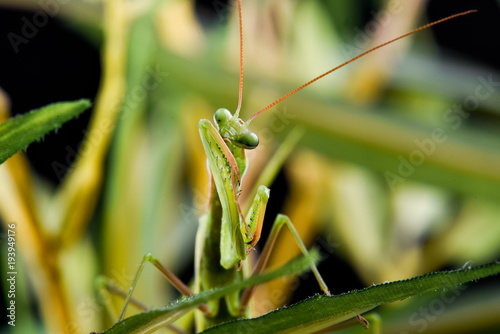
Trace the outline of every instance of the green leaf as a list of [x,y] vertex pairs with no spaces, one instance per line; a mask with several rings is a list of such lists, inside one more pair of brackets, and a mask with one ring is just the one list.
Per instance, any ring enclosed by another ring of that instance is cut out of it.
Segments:
[[111,328],[101,334],[106,334],[129,333],[127,334],[151,333],[168,324],[174,321],[198,306],[211,300],[223,297],[228,294],[284,276],[295,275],[300,274],[309,269],[312,263],[317,263],[320,257],[319,253],[314,249],[310,251],[308,256],[302,256],[295,259],[275,270],[251,277],[247,279],[233,283],[221,288],[208,291],[197,294],[191,297],[185,297],[161,309],[158,309],[132,316],[116,324]]
[[48,105],[39,109],[33,110],[18,117],[13,118],[0,125],[0,164],[19,151],[19,150],[26,149],[29,144],[36,140],[40,139],[47,133],[58,128],[64,123],[78,115],[91,106],[91,102],[85,99],[69,102],[61,102]]
[[409,279],[376,285],[357,291],[353,291],[342,295],[332,296],[317,295],[289,307],[279,309],[257,318],[234,321],[210,328],[202,333],[209,334],[246,332],[255,334],[262,333],[312,333],[334,325],[370,310],[384,303],[389,303],[428,292],[441,290],[500,273],[500,262],[490,264],[469,269],[462,269],[454,271],[432,273]]

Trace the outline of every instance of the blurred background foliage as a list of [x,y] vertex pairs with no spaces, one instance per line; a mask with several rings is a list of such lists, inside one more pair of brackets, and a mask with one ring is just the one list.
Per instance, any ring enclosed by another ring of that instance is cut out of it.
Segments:
[[[385,48],[329,76],[255,119],[251,126],[261,137],[261,145],[250,154],[251,164],[242,189],[245,199],[260,173],[289,131],[299,124],[306,133],[274,181],[264,229],[269,228],[278,211],[289,215],[307,245],[318,245],[326,257],[319,268],[334,294],[438,270],[485,263],[500,258],[499,56],[500,6],[498,1],[415,1],[243,0],[245,75],[242,116],[246,118],[302,83],[377,44],[425,23],[468,9],[479,9],[479,13],[437,26]],[[218,107],[236,108],[238,85],[238,26],[234,2],[223,0],[199,1],[0,0],[1,60],[0,64],[1,120],[49,103],[86,97],[95,101],[95,108],[1,165],[0,216],[5,224],[16,223],[18,241],[17,326],[2,325],[2,333],[79,333],[103,330],[112,324],[92,283],[102,273],[126,290],[144,253],[153,252],[163,264],[188,282],[191,278],[197,217],[204,211],[208,184],[204,154],[196,125],[200,118],[209,118]],[[458,291],[454,300],[439,295],[421,297],[381,308],[384,333],[497,333],[500,328],[500,287],[497,277]],[[258,289],[255,312],[262,313],[319,292],[312,277],[279,280]],[[151,307],[160,307],[178,296],[155,269],[147,266],[135,295]],[[299,253],[285,232],[272,256],[273,267]],[[119,310],[122,301],[118,298],[103,300]],[[2,235],[2,255],[5,251],[5,229]]]

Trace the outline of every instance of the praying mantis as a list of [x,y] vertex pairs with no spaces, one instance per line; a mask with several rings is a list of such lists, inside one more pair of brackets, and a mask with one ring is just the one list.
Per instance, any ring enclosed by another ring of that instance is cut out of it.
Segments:
[[[202,119],[198,124],[199,133],[206,156],[210,179],[208,212],[200,217],[195,248],[195,277],[193,286],[189,287],[167,269],[151,254],[145,254],[127,294],[123,294],[126,300],[117,321],[124,320],[129,303],[140,305],[132,296],[146,262],[149,262],[156,266],[178,291],[187,296],[224,286],[252,274],[258,274],[264,269],[276,239],[282,227],[287,226],[302,253],[307,254],[307,249],[287,216],[279,214],[274,221],[269,238],[252,272],[247,257],[260,239],[266,207],[271,191],[265,186],[260,186],[249,211],[245,216],[240,205],[240,193],[244,177],[248,167],[247,150],[255,149],[259,143],[259,137],[249,129],[250,122],[256,117],[297,92],[346,65],[378,49],[414,33],[445,21],[474,12],[468,11],[450,16],[423,26],[373,48],[314,78],[273,102],[245,121],[239,117],[242,104],[243,90],[243,41],[241,0],[238,0],[238,9],[240,40],[240,75],[238,104],[234,114],[223,108],[216,110],[213,121]],[[254,287],[249,287],[239,292],[227,295],[221,300],[213,300],[200,306],[196,318],[196,329],[200,331],[229,319],[235,319],[247,316],[249,302],[254,291]],[[315,265],[311,264],[311,269],[323,293],[329,295],[329,290]],[[368,325],[365,319],[358,315],[358,319]]]

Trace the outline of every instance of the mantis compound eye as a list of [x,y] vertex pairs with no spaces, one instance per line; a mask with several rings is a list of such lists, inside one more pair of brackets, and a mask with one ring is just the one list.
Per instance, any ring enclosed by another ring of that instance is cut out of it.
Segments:
[[253,149],[257,147],[259,143],[259,139],[257,135],[255,133],[248,131],[247,131],[241,135],[236,144],[241,147],[247,149]]
[[225,122],[231,118],[232,118],[232,115],[230,111],[224,108],[219,108],[214,114],[214,122],[219,125],[220,124]]

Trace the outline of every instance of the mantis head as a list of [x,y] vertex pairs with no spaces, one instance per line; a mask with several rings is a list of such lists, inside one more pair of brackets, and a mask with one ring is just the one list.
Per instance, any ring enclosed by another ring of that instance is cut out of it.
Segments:
[[233,116],[230,111],[224,108],[219,108],[214,115],[214,121],[222,138],[243,149],[253,149],[257,147],[259,143],[259,139],[257,135],[247,129],[249,123],[241,120],[236,114]]

